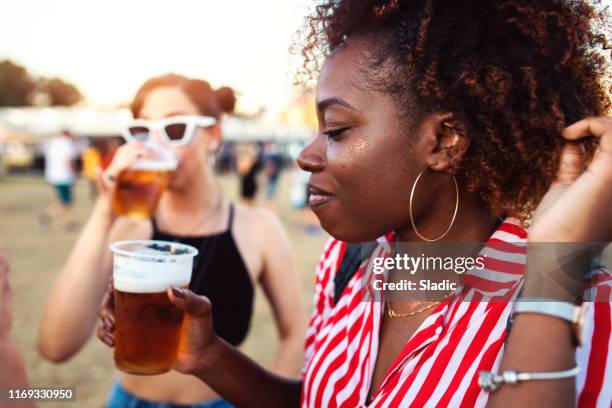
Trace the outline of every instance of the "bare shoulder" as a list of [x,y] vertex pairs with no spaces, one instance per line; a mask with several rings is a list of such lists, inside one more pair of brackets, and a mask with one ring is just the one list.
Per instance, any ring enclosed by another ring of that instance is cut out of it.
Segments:
[[270,261],[270,257],[287,252],[278,249],[286,247],[287,239],[283,228],[279,218],[271,211],[264,208],[250,207],[238,204],[234,204],[234,221],[232,232],[240,253],[244,259],[252,276],[254,281],[259,281],[266,269],[265,265]]
[[150,220],[146,219],[137,219],[125,217],[119,217],[114,222],[109,235],[109,239],[115,241],[129,239],[149,239],[152,234],[152,226]]
[[266,208],[260,207],[250,207],[239,204],[234,204],[236,217],[236,221],[238,228],[247,228],[259,232],[279,232],[283,231],[283,227],[280,218],[272,211]]

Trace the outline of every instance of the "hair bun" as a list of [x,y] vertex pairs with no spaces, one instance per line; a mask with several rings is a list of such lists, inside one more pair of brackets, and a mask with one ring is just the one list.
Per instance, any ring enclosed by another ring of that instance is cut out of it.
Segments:
[[228,87],[221,87],[215,91],[216,97],[220,108],[222,112],[228,113],[232,113],[234,110],[236,102],[236,97],[234,92],[232,88]]

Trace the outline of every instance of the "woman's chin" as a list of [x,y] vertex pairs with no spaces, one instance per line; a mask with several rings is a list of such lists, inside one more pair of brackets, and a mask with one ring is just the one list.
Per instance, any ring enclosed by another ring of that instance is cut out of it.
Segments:
[[343,222],[337,219],[329,220],[320,219],[321,227],[330,235],[337,240],[348,243],[357,243],[370,242],[377,239],[382,234],[374,236],[371,232],[371,228],[366,225],[360,228],[358,223],[349,221]]

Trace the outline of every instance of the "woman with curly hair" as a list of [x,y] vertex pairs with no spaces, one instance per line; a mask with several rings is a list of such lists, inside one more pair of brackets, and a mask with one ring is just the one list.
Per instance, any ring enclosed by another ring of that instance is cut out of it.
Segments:
[[[610,287],[612,276],[605,268],[582,265],[574,285],[564,282],[563,260],[525,247],[538,242],[564,243],[609,241],[612,236],[612,119],[603,117],[611,108],[605,87],[609,68],[604,14],[586,1],[324,0],[306,22],[305,73],[317,72],[323,58],[316,89],[320,133],[302,152],[297,162],[311,174],[309,204],[333,239],[326,246],[317,271],[315,305],[306,342],[306,359],[301,382],[285,381],[261,369],[214,334],[210,320],[212,303],[178,287],[168,292],[172,301],[188,312],[187,339],[175,369],[196,375],[238,406],[368,407],[447,406],[610,406],[612,387]],[[440,301],[367,301],[369,258],[346,275],[346,261],[353,243],[375,240],[379,242],[486,242],[482,250],[490,254],[486,275],[464,276],[464,287]],[[586,342],[573,335],[578,311],[585,313]],[[575,289],[596,294],[578,308]],[[489,301],[504,291],[512,295],[511,301]],[[518,295],[521,301],[537,295],[540,302],[513,302]],[[592,278],[585,289],[582,277]]]

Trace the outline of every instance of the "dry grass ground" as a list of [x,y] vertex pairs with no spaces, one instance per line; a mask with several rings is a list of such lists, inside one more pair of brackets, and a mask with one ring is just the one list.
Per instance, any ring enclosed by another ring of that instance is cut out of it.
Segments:
[[[116,376],[111,350],[98,341],[92,338],[78,355],[66,363],[58,365],[48,363],[39,356],[36,350],[37,325],[45,297],[78,235],[66,231],[61,224],[54,225],[46,231],[36,225],[36,215],[54,198],[54,192],[42,179],[21,177],[0,181],[0,239],[4,244],[11,263],[10,279],[13,289],[13,336],[24,359],[33,386],[76,386],[77,402],[68,404],[45,403],[44,407],[103,407],[108,391]],[[306,308],[310,310],[315,266],[326,237],[324,233],[308,235],[292,221],[293,215],[288,203],[289,177],[281,179],[277,208],[293,244],[301,283],[304,289]],[[276,347],[276,336],[273,317],[262,293],[257,292],[255,314],[249,337],[243,347],[244,351],[265,365],[270,364]],[[76,208],[77,218],[82,226],[91,207],[88,185],[81,181],[76,188]],[[238,191],[238,181],[234,176],[219,177],[219,185],[225,196],[235,199]],[[87,273],[88,265],[83,265],[83,273]]]

